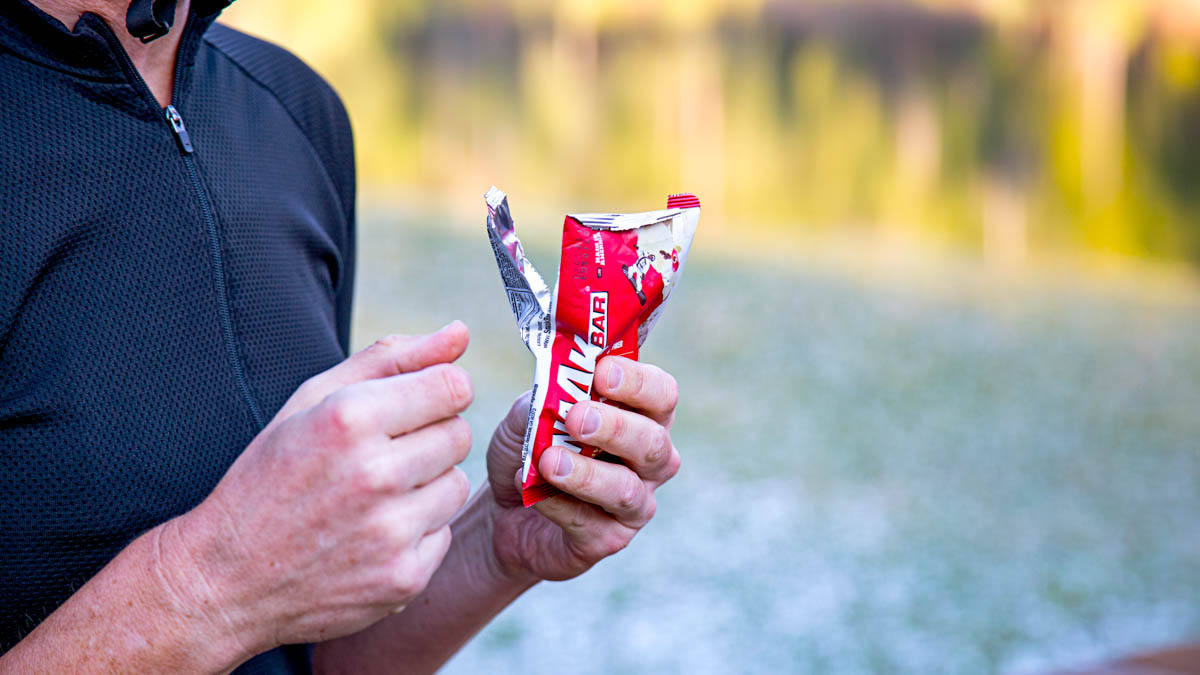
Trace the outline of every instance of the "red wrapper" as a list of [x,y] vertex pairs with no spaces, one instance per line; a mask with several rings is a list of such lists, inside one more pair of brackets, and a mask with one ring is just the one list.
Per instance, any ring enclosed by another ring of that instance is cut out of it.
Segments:
[[565,217],[558,282],[550,306],[545,284],[525,257],[514,230],[505,195],[494,187],[488,194],[490,236],[512,308],[523,338],[537,360],[532,404],[525,437],[522,492],[524,504],[528,507],[558,492],[538,474],[537,465],[543,450],[555,444],[594,458],[599,450],[570,438],[565,429],[565,416],[577,402],[600,399],[592,387],[597,360],[611,353],[637,360],[639,349],[678,282],[699,220],[699,201],[692,195],[670,196],[667,210],[636,214],[586,214]]

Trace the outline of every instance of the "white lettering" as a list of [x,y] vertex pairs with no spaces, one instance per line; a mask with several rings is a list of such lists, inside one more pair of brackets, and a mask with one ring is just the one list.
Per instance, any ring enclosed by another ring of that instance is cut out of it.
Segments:
[[595,347],[603,348],[608,345],[607,312],[608,308],[608,292],[595,292],[590,294],[589,311],[588,342]]
[[559,364],[556,377],[556,382],[561,392],[556,412],[557,418],[553,425],[552,444],[569,448],[576,452],[582,452],[582,445],[568,434],[565,425],[565,419],[570,410],[577,402],[590,398],[590,392],[594,379],[594,372],[597,358],[602,348],[591,344],[577,334],[574,338],[574,348],[568,353],[567,363]]
[[594,377],[594,373],[576,369],[564,364],[560,364],[557,377],[557,383],[564,395],[569,398],[571,402],[578,402],[588,397]]
[[552,435],[551,444],[565,447],[575,452],[582,452],[582,445],[568,434],[564,422],[560,420],[556,420],[553,426],[554,433]]
[[595,257],[594,261],[597,266],[602,267],[605,265],[605,256],[602,235],[598,232],[594,232],[593,237],[595,252]]
[[568,355],[568,360],[581,369],[585,370],[590,373],[594,372],[596,361],[603,348],[589,344],[583,337],[576,335],[574,337],[575,349]]

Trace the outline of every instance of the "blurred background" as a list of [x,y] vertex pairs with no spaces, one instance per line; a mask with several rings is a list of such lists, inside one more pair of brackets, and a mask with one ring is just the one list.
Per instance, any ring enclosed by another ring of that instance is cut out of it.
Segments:
[[360,266],[354,339],[360,346],[387,332],[429,330],[461,317],[473,328],[473,345],[465,360],[480,393],[470,415],[477,447],[466,467],[476,484],[483,481],[482,451],[492,427],[532,377],[532,360],[518,339],[484,233],[483,193],[493,182],[508,191],[520,234],[543,274],[553,274],[563,213],[660,209],[668,192],[694,191],[705,208],[685,280],[642,356],[674,372],[684,389],[675,438],[685,457],[685,471],[660,494],[660,515],[629,549],[579,580],[536,588],[492,624],[446,668],[451,673],[520,669],[527,672],[1038,672],[1085,667],[1132,652],[1200,639],[1200,15],[1197,0],[601,1],[238,0],[223,20],[292,49],[334,84],[350,110],[360,171]]

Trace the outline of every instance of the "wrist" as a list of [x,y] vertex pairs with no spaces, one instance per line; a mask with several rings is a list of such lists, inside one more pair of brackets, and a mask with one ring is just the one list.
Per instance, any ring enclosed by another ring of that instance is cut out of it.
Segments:
[[495,501],[490,485],[485,483],[483,487],[471,500],[452,524],[455,540],[474,543],[475,551],[471,558],[477,561],[483,573],[497,584],[515,587],[523,591],[541,580],[515,558],[503,555],[503,551],[511,547],[505,537],[507,527],[497,528],[497,520],[504,510]]
[[229,534],[206,501],[195,509],[167,522],[147,534],[151,547],[153,579],[157,584],[170,612],[202,638],[204,647],[196,652],[197,670],[208,672],[225,672],[259,653],[274,647],[273,637],[263,630],[270,622],[253,620],[246,611],[253,605],[241,601],[243,594],[237,590],[245,575],[238,574],[229,547]]
[[187,518],[181,517],[154,528],[137,538],[4,656],[4,664],[19,672],[226,672],[254,654],[230,631],[214,618],[213,610],[224,601],[210,590],[194,584],[198,575],[186,532],[191,527]]

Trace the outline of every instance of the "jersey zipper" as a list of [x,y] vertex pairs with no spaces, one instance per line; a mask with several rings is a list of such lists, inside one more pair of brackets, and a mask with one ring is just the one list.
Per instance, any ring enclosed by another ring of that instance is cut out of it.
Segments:
[[264,420],[249,387],[236,345],[229,306],[223,259],[216,220],[207,192],[201,180],[193,155],[194,149],[182,117],[172,103],[164,109],[165,117],[175,137],[193,189],[199,201],[207,229],[217,293],[218,311],[227,351],[238,387],[259,429],[264,428]]
[[[177,57],[174,75],[174,90],[171,103],[161,109],[168,128],[173,136],[189,178],[190,185],[200,205],[208,236],[211,261],[217,296],[219,320],[227,353],[238,390],[249,409],[258,430],[264,429],[265,423],[255,398],[251,392],[234,336],[224,265],[215,213],[195,162],[193,145],[181,115],[175,105],[179,89],[184,62],[183,58]],[[143,96],[156,110],[160,109],[158,101],[128,56],[116,35],[110,29],[105,36],[111,51],[117,54],[128,77]],[[181,48],[190,37],[193,27],[191,20],[186,23],[180,42]]]

